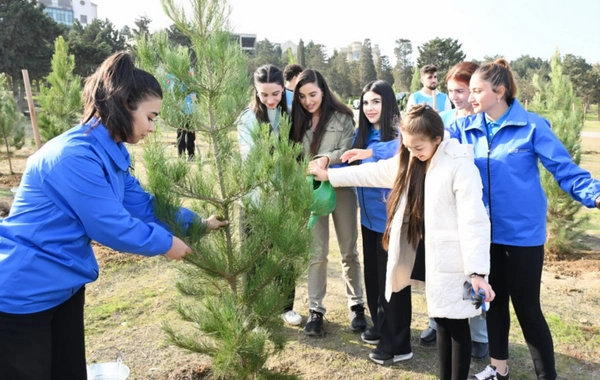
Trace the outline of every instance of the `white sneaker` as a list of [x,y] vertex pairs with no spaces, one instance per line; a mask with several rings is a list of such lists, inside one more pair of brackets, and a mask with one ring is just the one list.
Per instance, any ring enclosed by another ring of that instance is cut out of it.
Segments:
[[282,314],[281,316],[285,323],[289,324],[290,325],[297,326],[301,324],[302,322],[302,317],[293,310],[291,310]]
[[496,367],[492,365],[488,365],[483,371],[477,374],[472,376],[470,379],[475,380],[509,380],[508,370],[508,366],[507,368],[507,372],[504,376],[496,371]]

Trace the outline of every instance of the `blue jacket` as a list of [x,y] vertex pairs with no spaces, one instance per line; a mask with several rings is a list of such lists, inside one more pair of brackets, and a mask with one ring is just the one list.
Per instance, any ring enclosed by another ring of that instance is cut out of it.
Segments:
[[[172,235],[154,215],[151,196],[143,190],[138,181],[129,172],[130,158],[124,143],[115,143],[102,124],[90,127],[97,121],[94,117],[87,125],[79,125],[50,141],[28,159],[27,166],[10,212],[9,216],[0,222],[0,311],[15,314],[25,314],[43,311],[63,303],[85,284],[97,280],[99,268],[91,246],[92,239],[115,250],[152,256],[166,253],[172,245]],[[184,225],[197,216],[189,210],[181,209],[179,216]]]
[[515,100],[505,116],[504,121],[489,143],[486,132],[485,115],[482,113],[459,119],[449,127],[451,135],[464,143],[473,145],[475,154],[475,162],[481,174],[483,185],[483,198],[491,223],[491,237],[493,243],[517,246],[536,246],[544,244],[546,240],[546,226],[547,200],[541,184],[538,162],[551,172],[561,188],[574,199],[591,208],[600,194],[600,182],[592,178],[590,174],[573,163],[571,156],[550,128],[549,122],[536,114],[528,112]]
[[[361,214],[361,224],[371,230],[380,233],[384,233],[387,219],[386,205],[385,201],[391,189],[381,188],[372,188],[358,187],[357,192]],[[380,142],[380,131],[371,127],[366,144],[366,149],[373,149],[373,157],[363,160],[361,164],[371,162],[375,162],[393,157],[398,151],[399,145],[399,140],[398,138],[385,142]]]

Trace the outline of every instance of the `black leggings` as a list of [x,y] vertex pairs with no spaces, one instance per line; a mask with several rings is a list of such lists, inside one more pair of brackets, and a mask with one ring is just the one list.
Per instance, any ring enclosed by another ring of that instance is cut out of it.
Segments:
[[399,292],[393,292],[389,302],[385,299],[385,283],[388,252],[382,248],[382,234],[362,226],[364,274],[367,301],[373,322],[381,338],[377,346],[380,351],[392,355],[408,354],[412,351],[410,341],[410,327],[412,314],[411,287],[407,286]]
[[439,362],[439,375],[441,380],[465,380],[468,378],[471,356],[471,340],[470,329],[468,319],[458,319],[434,318],[437,324],[437,343]]
[[187,149],[188,158],[193,158],[195,155],[195,132],[184,129],[177,129],[177,139],[178,155],[182,156]]
[[557,377],[552,336],[541,309],[540,300],[540,288],[544,254],[544,246],[520,247],[495,244],[491,244],[491,272],[488,280],[496,295],[487,314],[488,332],[491,358],[499,360],[507,360],[509,356],[509,336],[510,324],[509,299],[512,300],[513,307],[531,354],[538,379],[553,380]]
[[84,327],[84,286],[67,301],[49,310],[31,314],[12,314],[0,313],[0,380],[46,380],[87,379],[85,352]]

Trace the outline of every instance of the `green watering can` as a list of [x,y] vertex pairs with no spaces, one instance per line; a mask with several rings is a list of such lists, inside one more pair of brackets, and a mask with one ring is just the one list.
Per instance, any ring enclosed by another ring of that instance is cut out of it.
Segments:
[[319,181],[315,180],[313,175],[309,175],[307,178],[307,182],[313,187],[312,198],[312,203],[310,208],[311,214],[308,225],[309,229],[313,227],[319,217],[327,215],[334,211],[336,204],[336,197],[334,189],[329,181]]

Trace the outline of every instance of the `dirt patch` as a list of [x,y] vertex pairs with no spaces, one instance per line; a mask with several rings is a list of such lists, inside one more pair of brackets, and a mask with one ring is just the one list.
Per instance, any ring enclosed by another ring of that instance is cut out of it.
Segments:
[[4,174],[0,173],[0,186],[10,188],[14,188],[18,187],[21,181],[22,174],[21,173],[9,174]]
[[145,259],[145,257],[140,255],[122,253],[114,250],[101,244],[97,242],[93,241],[92,245],[95,255],[100,266],[107,266],[118,265],[127,263],[140,261]]
[[208,366],[200,366],[199,367],[189,368],[185,368],[177,370],[169,375],[168,374],[167,380],[201,380],[210,378],[211,372]]

